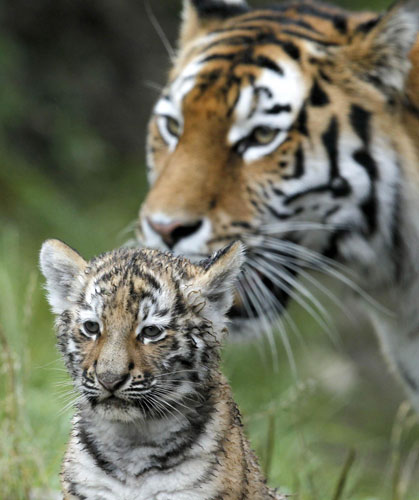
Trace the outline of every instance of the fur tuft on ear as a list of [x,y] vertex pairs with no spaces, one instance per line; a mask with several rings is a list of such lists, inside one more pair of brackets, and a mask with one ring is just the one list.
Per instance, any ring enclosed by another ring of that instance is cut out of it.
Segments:
[[212,257],[201,263],[203,272],[199,274],[192,287],[199,292],[199,297],[197,307],[207,307],[217,315],[223,317],[231,307],[233,300],[235,282],[240,272],[245,259],[245,247],[241,242],[237,241],[215,253]]
[[210,30],[215,28],[218,23],[233,16],[242,14],[248,11],[249,9],[245,0],[184,0],[183,5],[183,9],[181,31],[179,45],[181,48],[187,43],[192,40]]
[[398,0],[389,10],[376,20],[368,22],[359,26],[352,43],[345,47],[344,51],[354,72],[361,78],[371,82],[390,94],[404,91],[405,85],[411,66],[409,59],[409,53],[417,40],[419,27],[419,0]]
[[87,265],[86,261],[73,249],[61,241],[52,239],[45,242],[42,246],[40,253],[40,267],[42,272],[46,279],[46,287],[48,294],[48,300],[54,313],[59,314],[68,309],[71,304],[73,295],[80,287],[82,283],[82,274]]

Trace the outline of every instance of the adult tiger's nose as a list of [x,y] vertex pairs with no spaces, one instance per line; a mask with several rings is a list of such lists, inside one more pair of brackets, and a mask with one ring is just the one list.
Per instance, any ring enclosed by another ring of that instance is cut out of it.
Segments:
[[147,217],[147,221],[151,229],[160,236],[169,249],[172,249],[179,241],[192,235],[200,229],[203,223],[202,219],[191,222],[186,222],[178,220],[169,221],[164,223],[155,221],[150,217]]

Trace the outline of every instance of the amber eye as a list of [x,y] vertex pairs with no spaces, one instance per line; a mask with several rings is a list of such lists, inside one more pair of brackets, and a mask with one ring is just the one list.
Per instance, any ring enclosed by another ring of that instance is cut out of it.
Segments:
[[180,123],[175,119],[173,117],[167,116],[166,119],[166,126],[169,133],[173,136],[177,138],[179,138],[181,131]]
[[278,133],[278,129],[273,128],[265,126],[259,126],[254,129],[252,135],[253,140],[255,144],[262,145],[266,145],[270,143],[274,140]]
[[85,333],[89,335],[99,335],[100,333],[100,326],[97,322],[89,321],[85,321],[83,325]]

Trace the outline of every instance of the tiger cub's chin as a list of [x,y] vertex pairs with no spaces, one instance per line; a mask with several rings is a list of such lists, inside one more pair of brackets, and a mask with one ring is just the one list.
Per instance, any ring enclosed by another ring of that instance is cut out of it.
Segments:
[[40,261],[52,310],[57,316],[58,345],[77,390],[80,394],[70,440],[62,467],[62,487],[65,498],[107,499],[134,498],[138,500],[231,499],[279,499],[283,497],[267,487],[259,466],[242,431],[240,415],[227,382],[219,370],[219,348],[226,331],[226,314],[232,304],[234,284],[244,259],[242,243],[234,243],[199,264],[193,264],[186,259],[156,250],[123,249],[110,252],[87,262],[77,252],[58,240],[48,240],[42,247]]

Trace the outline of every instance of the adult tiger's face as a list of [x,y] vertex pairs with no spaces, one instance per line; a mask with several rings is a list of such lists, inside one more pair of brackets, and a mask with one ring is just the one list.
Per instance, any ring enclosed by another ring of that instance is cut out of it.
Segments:
[[363,269],[369,269],[377,249],[393,246],[397,238],[394,222],[398,215],[398,189],[403,138],[396,147],[395,137],[406,135],[401,130],[399,100],[409,68],[407,55],[415,40],[416,28],[402,9],[395,9],[380,20],[371,15],[353,15],[312,2],[300,2],[280,5],[277,10],[250,11],[242,1],[186,0],[179,52],[168,83],[154,109],[149,131],[148,161],[151,190],[141,210],[138,237],[143,244],[197,257],[205,256],[232,240],[242,239],[249,248],[247,271],[239,285],[240,296],[234,313],[243,316],[259,315],[278,308],[278,297],[284,301],[296,284],[295,275],[307,268],[327,266],[325,257],[332,257]]

